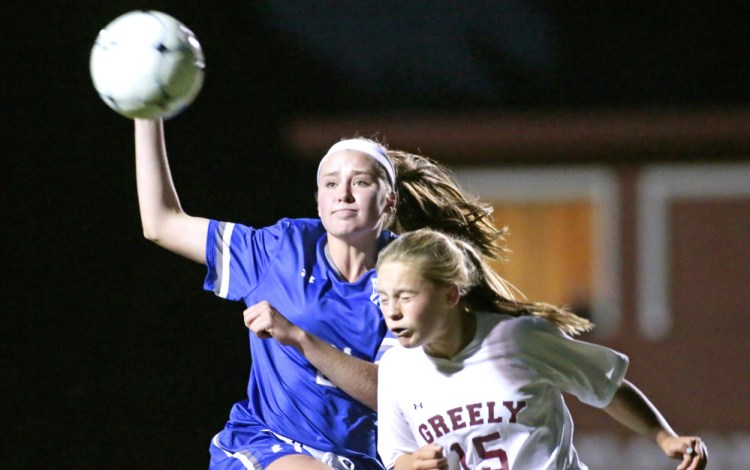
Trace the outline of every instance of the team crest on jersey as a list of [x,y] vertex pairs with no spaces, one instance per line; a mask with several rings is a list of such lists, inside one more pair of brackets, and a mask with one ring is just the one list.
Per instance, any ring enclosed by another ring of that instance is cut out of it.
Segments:
[[378,289],[378,285],[377,278],[373,277],[374,278],[371,278],[372,289],[372,293],[371,294],[370,299],[374,304],[380,308],[380,299]]

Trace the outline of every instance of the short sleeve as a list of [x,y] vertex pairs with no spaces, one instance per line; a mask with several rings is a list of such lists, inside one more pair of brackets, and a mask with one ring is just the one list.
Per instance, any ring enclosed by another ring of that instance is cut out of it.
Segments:
[[263,276],[278,247],[282,235],[289,225],[287,221],[283,220],[272,226],[258,229],[239,224],[210,220],[206,246],[207,273],[203,289],[214,292],[217,296],[231,300],[240,300],[248,294]]
[[536,317],[524,317],[514,332],[526,363],[536,370],[547,381],[559,389],[575,396],[584,403],[601,409],[609,404],[618,388],[624,378],[628,365],[627,356],[604,346],[574,339],[561,331],[552,323],[544,319]]

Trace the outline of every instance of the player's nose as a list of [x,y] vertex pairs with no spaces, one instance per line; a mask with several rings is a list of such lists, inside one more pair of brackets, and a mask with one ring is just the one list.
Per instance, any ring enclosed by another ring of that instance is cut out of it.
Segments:
[[339,201],[350,202],[353,200],[352,188],[347,184],[343,184],[338,187],[337,192],[337,198]]
[[389,302],[388,304],[382,307],[383,313],[387,318],[392,320],[396,320],[401,318],[401,313],[396,302]]

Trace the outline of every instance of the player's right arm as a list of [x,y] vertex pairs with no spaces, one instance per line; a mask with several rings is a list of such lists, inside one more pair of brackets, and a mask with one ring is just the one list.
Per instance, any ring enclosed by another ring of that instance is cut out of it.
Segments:
[[183,211],[171,176],[167,157],[162,120],[135,119],[136,180],[140,212],[144,237],[164,248],[192,260],[206,264],[206,240],[209,223],[208,219],[191,216]]

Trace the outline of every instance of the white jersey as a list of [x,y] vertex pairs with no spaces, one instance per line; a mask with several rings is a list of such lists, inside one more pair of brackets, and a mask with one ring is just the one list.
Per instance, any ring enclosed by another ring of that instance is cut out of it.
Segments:
[[561,392],[570,393],[586,404],[601,408],[609,404],[624,377],[628,362],[627,357],[606,347],[573,339],[547,320],[533,316],[514,317],[491,313],[477,313],[477,332],[472,342],[451,360],[430,357],[420,348],[394,347],[384,354],[379,369],[378,402],[378,451],[387,469],[392,469],[397,457],[433,442],[442,446],[450,469],[587,469],[579,460],[573,444],[573,423]]

